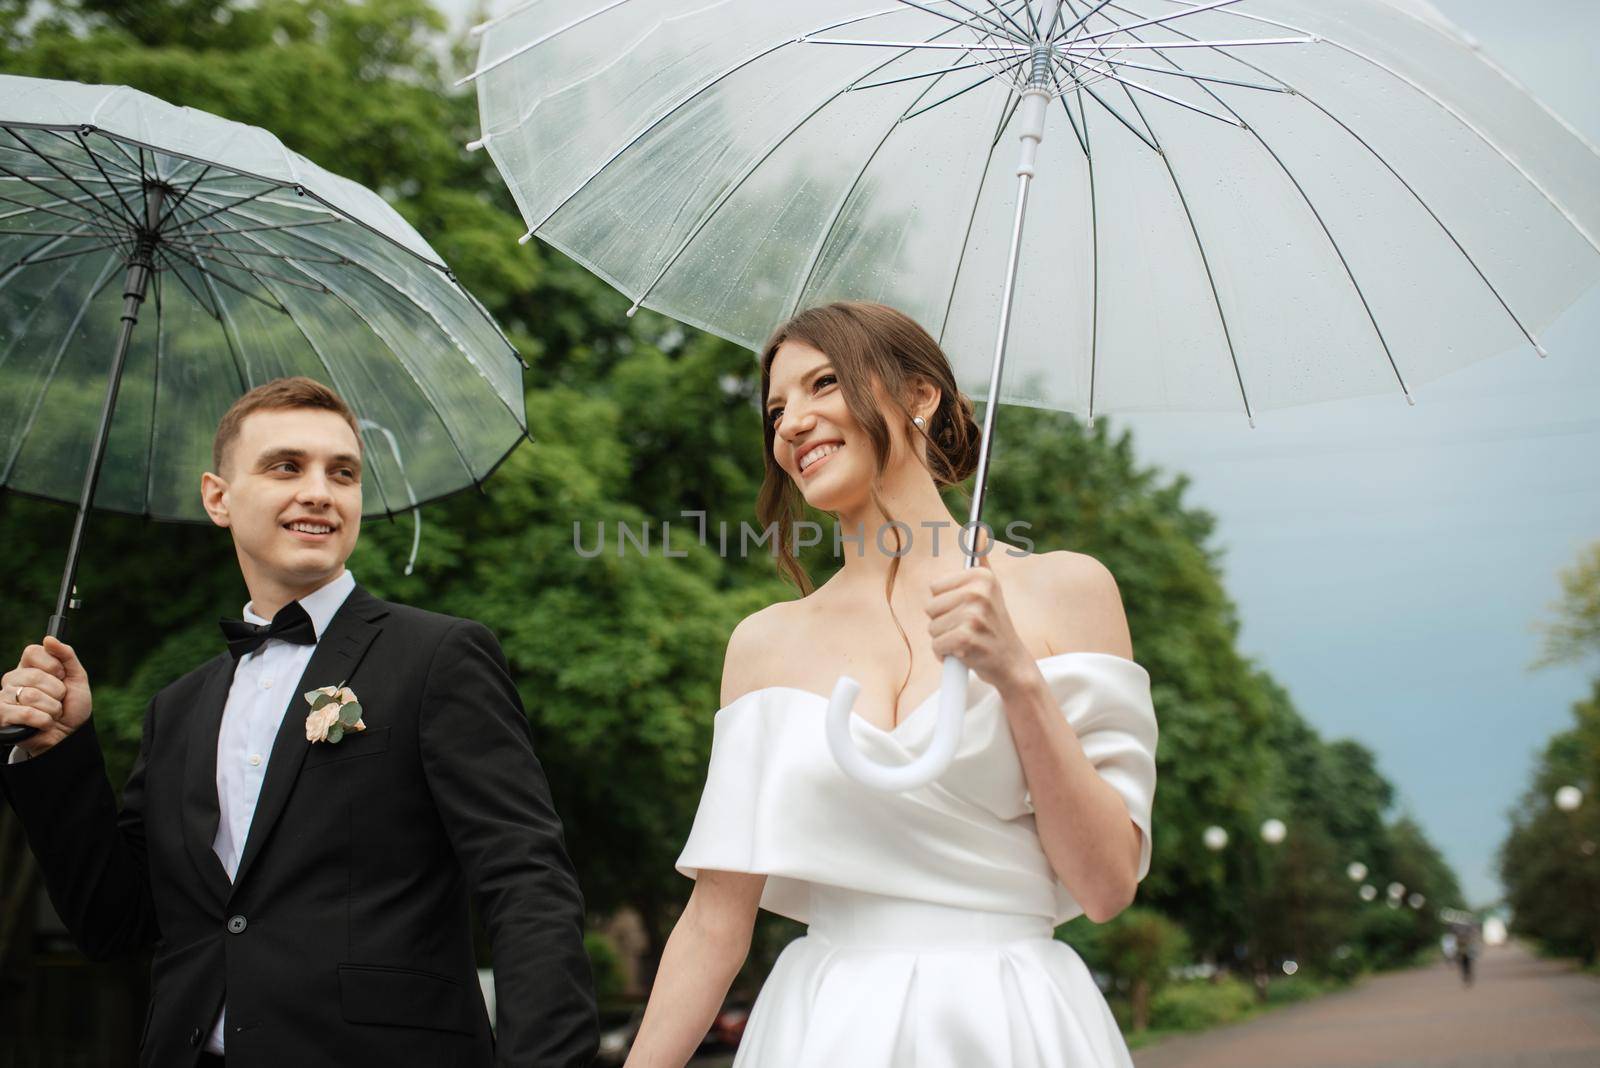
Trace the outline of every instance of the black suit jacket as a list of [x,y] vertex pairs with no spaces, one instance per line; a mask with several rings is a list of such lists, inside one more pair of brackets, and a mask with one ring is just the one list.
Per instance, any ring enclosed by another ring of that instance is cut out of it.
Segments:
[[[498,644],[483,625],[381,601],[357,586],[331,621],[287,704],[233,884],[211,848],[220,817],[216,780],[217,737],[235,665],[226,652],[156,694],[145,716],[141,750],[117,811],[91,720],[50,751],[0,771],[0,782],[26,829],[53,902],[86,955],[99,960],[154,944],[152,995],[141,1050],[142,1066],[193,1065],[226,997],[226,1054],[231,1068],[342,1066],[587,1066],[597,1046],[596,1009],[583,935],[584,907],[520,701]],[[366,728],[333,745],[305,740],[306,691],[342,682],[355,691]],[[468,906],[470,891],[493,941],[498,1033],[493,1036],[476,977]]]

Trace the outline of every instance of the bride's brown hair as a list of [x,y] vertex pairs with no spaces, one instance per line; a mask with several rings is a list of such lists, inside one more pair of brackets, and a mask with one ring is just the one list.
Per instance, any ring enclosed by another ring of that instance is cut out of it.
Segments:
[[[890,411],[897,412],[905,426],[926,438],[925,463],[937,486],[957,485],[967,479],[977,467],[980,439],[971,400],[958,390],[950,362],[936,341],[914,319],[884,304],[845,300],[804,310],[776,328],[761,352],[761,396],[764,404],[771,385],[771,365],[780,346],[787,341],[801,342],[827,355],[836,374],[849,412],[870,439],[875,455],[875,473],[869,490],[873,504],[889,523],[894,521],[878,493],[891,450],[890,428],[872,385],[878,382]],[[803,517],[805,504],[799,488],[777,462],[774,452],[775,425],[764,417],[764,479],[758,495],[756,515],[763,531],[777,523],[773,546],[779,570],[805,594],[812,592],[813,584],[797,560],[789,533]],[[939,389],[940,401],[923,428],[915,428],[907,404],[919,379]],[[894,526],[896,544],[885,587],[886,600],[891,594],[899,564],[900,530]]]

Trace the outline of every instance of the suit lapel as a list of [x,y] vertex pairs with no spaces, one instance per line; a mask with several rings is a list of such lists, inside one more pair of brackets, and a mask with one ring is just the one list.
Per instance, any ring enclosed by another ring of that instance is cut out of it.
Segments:
[[212,848],[221,820],[216,780],[218,734],[233,676],[235,661],[225,653],[209,665],[188,725],[189,735],[185,760],[183,801],[181,806],[184,838],[187,849],[203,881],[219,900],[227,898],[229,882],[225,869]]
[[311,744],[305,738],[305,716],[310,710],[302,695],[315,688],[349,681],[374,638],[381,630],[374,622],[388,613],[384,603],[357,586],[350,594],[319,640],[305,671],[293,691],[279,727],[233,885],[235,891],[244,880],[283,811]]

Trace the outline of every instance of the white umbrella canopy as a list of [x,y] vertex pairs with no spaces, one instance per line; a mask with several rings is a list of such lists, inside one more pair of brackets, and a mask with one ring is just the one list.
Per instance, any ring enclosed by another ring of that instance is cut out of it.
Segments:
[[[476,71],[483,137],[530,228],[644,305],[754,348],[796,309],[834,299],[876,299],[912,314],[940,338],[964,391],[979,398],[1076,412],[1203,410],[1242,413],[1385,391],[1412,402],[1414,386],[1519,344],[1545,356],[1536,335],[1600,276],[1600,153],[1532,99],[1421,0],[859,0],[524,0],[484,24]],[[898,767],[866,761],[850,738],[855,680],[838,680],[824,722],[829,749],[849,777],[883,790],[913,789],[942,775],[958,746],[969,674],[957,657],[945,657],[937,729],[925,752]],[[998,404],[986,403],[969,523],[980,521]]]
[[1459,366],[1521,346],[1542,353],[1537,334],[1600,277],[1600,153],[1515,83],[1430,5],[1416,0],[1133,0],[1055,5],[958,0],[812,0],[538,0],[508,5],[482,28],[477,84],[484,138],[530,228],[641,304],[754,348],[793,310],[836,298],[878,299],[909,312],[942,340],[964,390],[984,400],[1017,195],[1011,151],[1031,45],[1049,45],[1053,90],[1029,203],[1001,400],[1093,415],[1118,411],[1209,410],[1244,414],[1340,397],[1391,392],[1398,398]]
[[[291,151],[265,130],[169,103],[129,88],[0,75],[0,489],[74,502],[95,461],[97,425],[109,379],[116,379],[93,506],[160,519],[204,521],[197,490],[217,420],[238,395],[271,378],[304,373],[336,387],[359,416],[367,453],[364,509],[383,516],[480,482],[526,433],[520,359],[486,311],[461,287],[437,253],[380,195]],[[120,339],[130,289],[145,289],[130,305],[138,322]],[[136,260],[147,265],[142,283],[129,268]]]

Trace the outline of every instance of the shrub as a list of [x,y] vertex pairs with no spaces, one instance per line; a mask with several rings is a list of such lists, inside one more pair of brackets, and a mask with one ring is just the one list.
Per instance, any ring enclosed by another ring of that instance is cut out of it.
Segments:
[[609,938],[599,932],[591,931],[584,934],[584,947],[590,961],[597,999],[603,1004],[616,1001],[624,994],[626,984],[620,958]]
[[1152,1027],[1163,1030],[1185,1031],[1200,1030],[1232,1022],[1248,1014],[1255,1006],[1255,995],[1249,983],[1230,975],[1215,981],[1187,981],[1169,986],[1155,995],[1151,1006],[1150,1023]]

